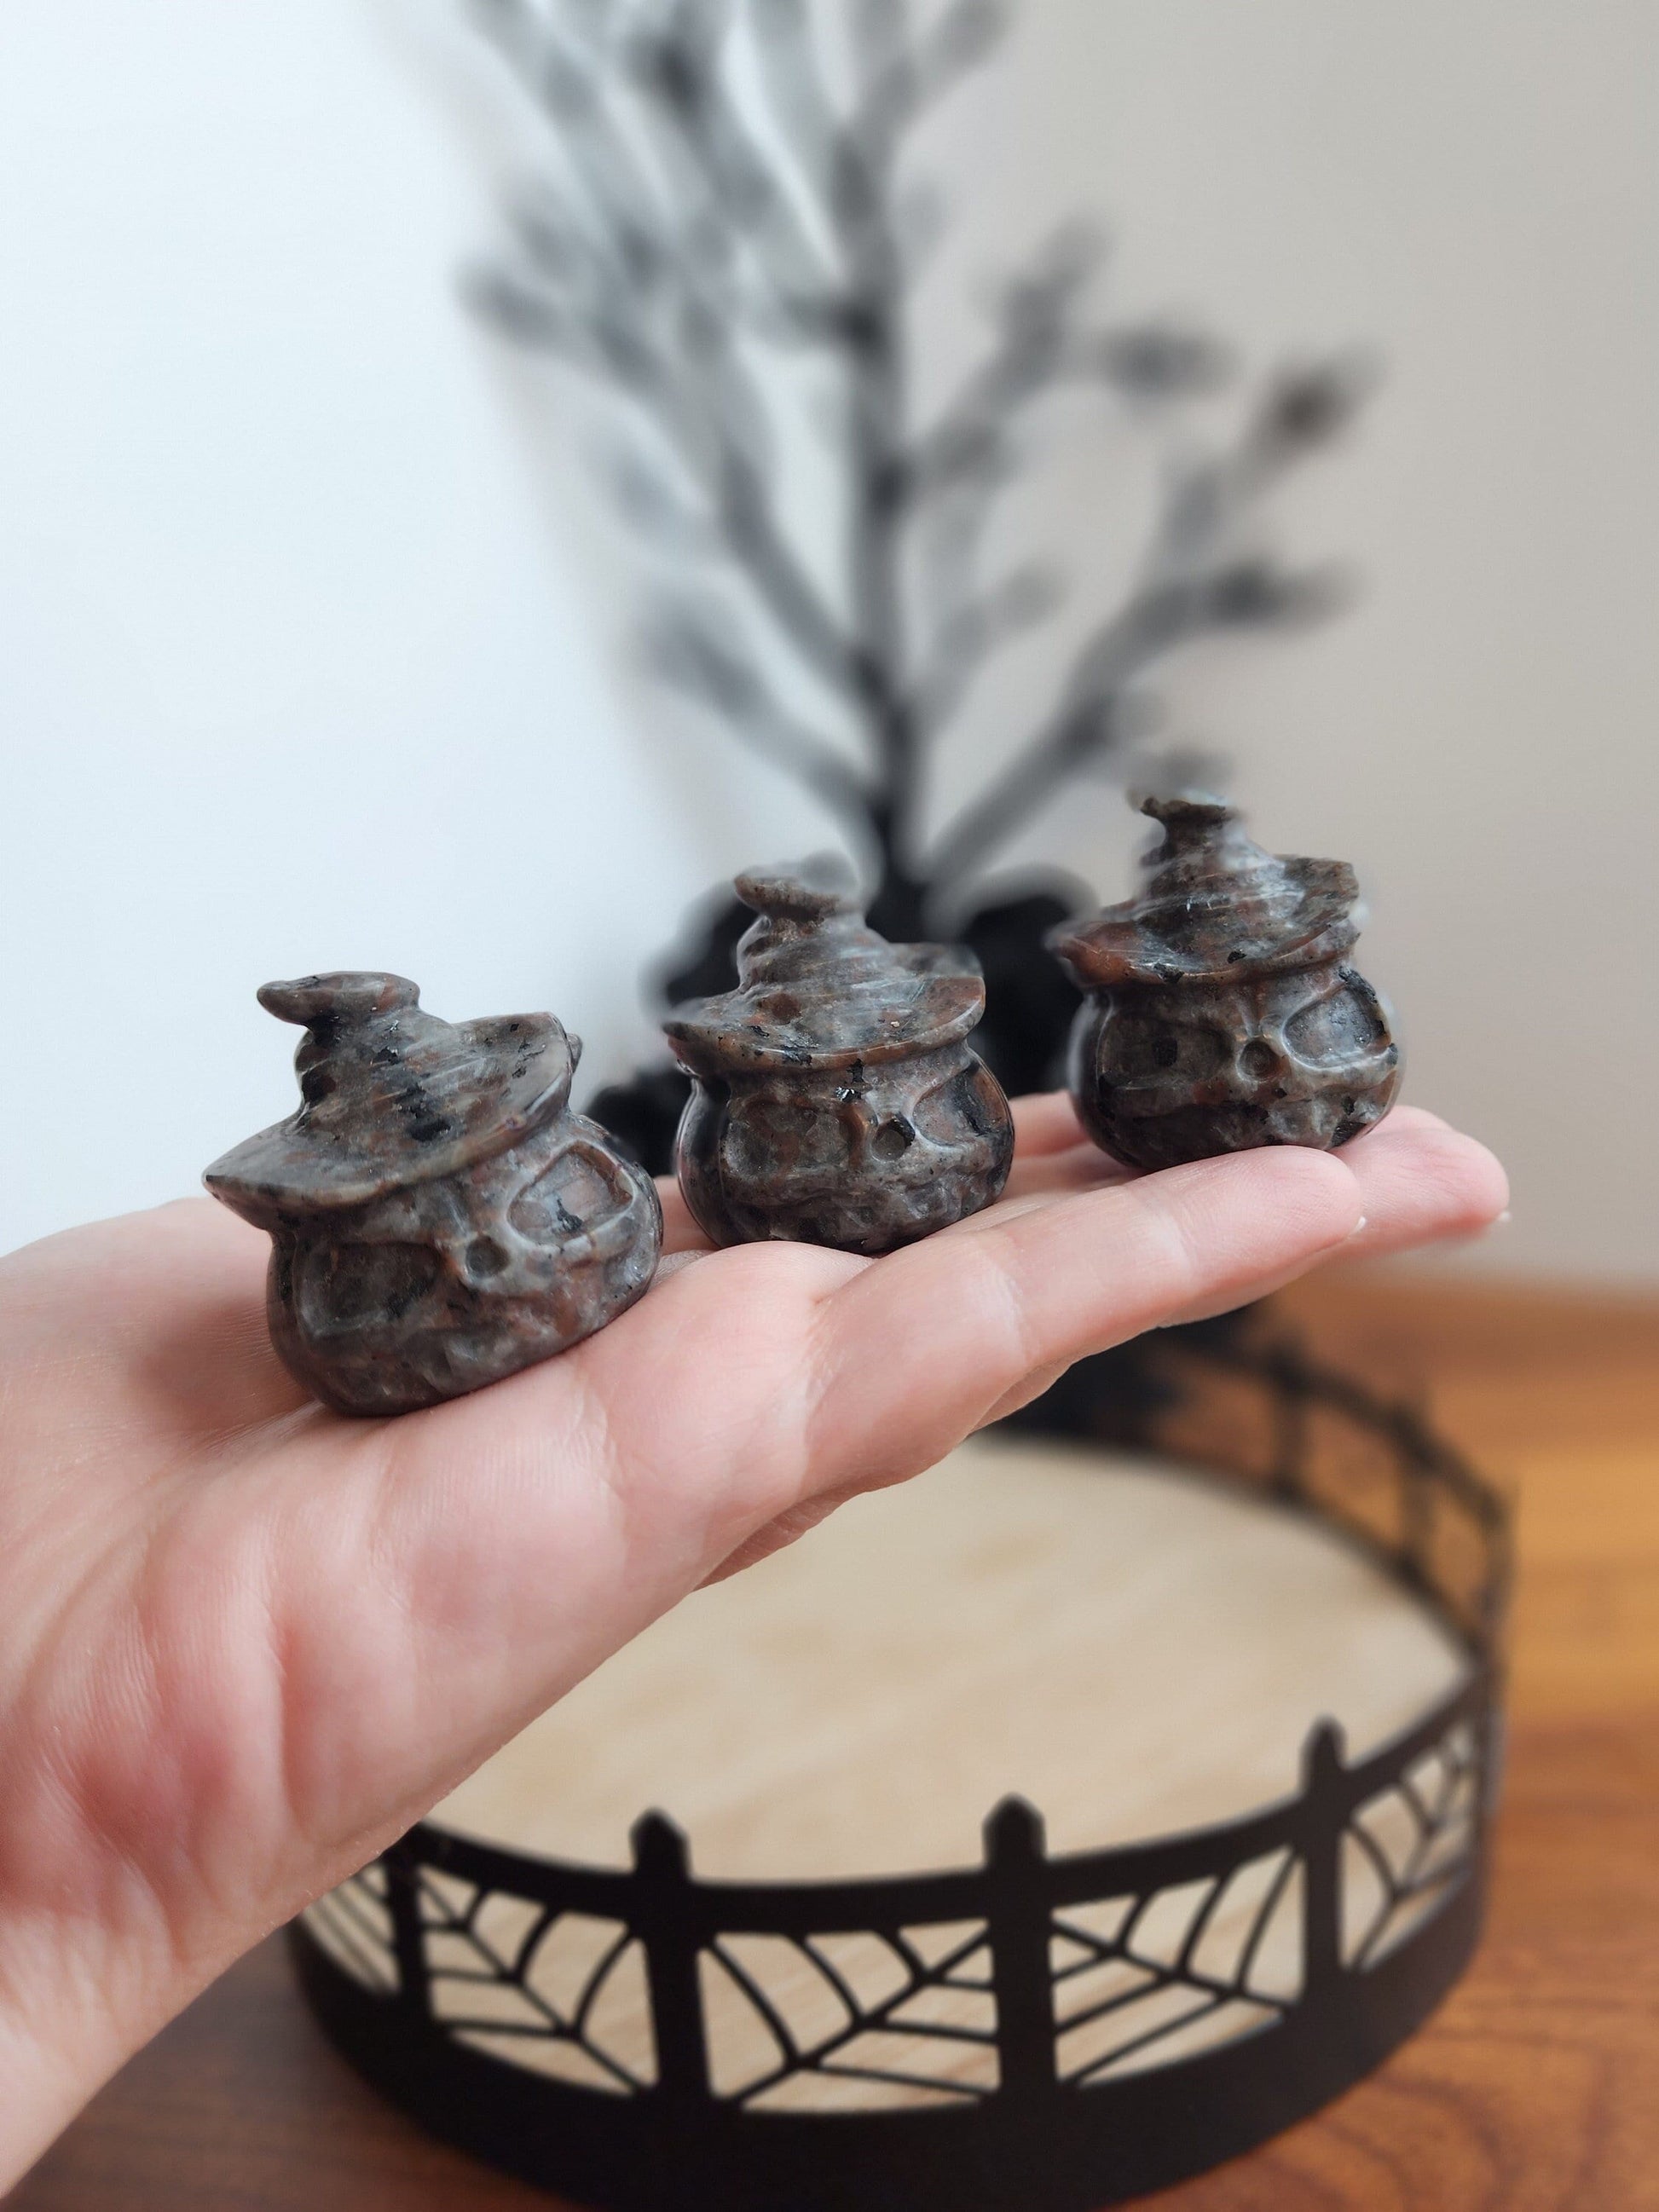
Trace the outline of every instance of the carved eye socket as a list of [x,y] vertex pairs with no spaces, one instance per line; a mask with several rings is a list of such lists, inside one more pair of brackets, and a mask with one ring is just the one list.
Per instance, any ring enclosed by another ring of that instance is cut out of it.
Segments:
[[1292,1015],[1284,1024],[1285,1041],[1300,1060],[1312,1064],[1335,1065],[1364,1055],[1378,1042],[1382,1031],[1368,1005],[1351,991],[1343,988]]
[[1008,1127],[1006,1105],[997,1081],[976,1059],[927,1091],[912,1107],[910,1118],[915,1134],[933,1146],[958,1152],[965,1147],[997,1147],[1006,1141]]
[[518,1233],[534,1243],[552,1243],[594,1227],[626,1201],[614,1169],[603,1154],[579,1141],[568,1146],[538,1180],[518,1195],[509,1210],[508,1218]]
[[1113,1080],[1133,1083],[1200,1081],[1218,1073],[1229,1062],[1229,1047],[1219,1033],[1206,1028],[1175,1024],[1146,1015],[1115,1014],[1107,1029],[1104,1040],[1106,1067]]
[[902,1158],[915,1140],[915,1131],[908,1121],[901,1117],[884,1121],[878,1128],[871,1141],[871,1150],[875,1158],[882,1161],[890,1163]]

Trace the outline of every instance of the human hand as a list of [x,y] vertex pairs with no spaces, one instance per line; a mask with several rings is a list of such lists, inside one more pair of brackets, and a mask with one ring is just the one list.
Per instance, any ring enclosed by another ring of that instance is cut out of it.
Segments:
[[650,1294],[599,1337],[477,1395],[392,1421],[346,1421],[307,1400],[271,1353],[264,1320],[266,1239],[210,1201],[194,1200],[54,1237],[0,1262],[0,2189],[15,2179],[107,2074],[245,1948],[381,1849],[520,1728],[691,1589],[797,1535],[846,1497],[917,1474],[972,1431],[1029,1400],[1070,1362],[1152,1328],[1221,1310],[1273,1289],[1337,1250],[1383,1252],[1474,1231],[1504,1205],[1502,1170],[1479,1146],[1408,1108],[1336,1155],[1270,1149],[1133,1178],[1085,1143],[1065,1098],[1020,1101],[1015,1172],[1000,1204],[925,1243],[874,1262],[790,1243],[710,1253],[667,1190],[668,1258]]

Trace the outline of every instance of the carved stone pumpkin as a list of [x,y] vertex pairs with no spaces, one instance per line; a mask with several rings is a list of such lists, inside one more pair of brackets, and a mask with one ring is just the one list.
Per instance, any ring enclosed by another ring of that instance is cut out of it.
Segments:
[[678,1179],[690,1212],[718,1245],[781,1238],[874,1255],[922,1237],[981,1207],[1000,1194],[1012,1158],[1012,1121],[1000,1087],[965,1042],[984,1011],[984,982],[963,955],[932,945],[893,946],[866,926],[855,901],[842,888],[777,873],[739,877],[738,893],[760,916],[738,945],[739,988],[678,1008],[664,1027],[673,1050],[695,1082],[676,1143]]
[[1217,799],[1188,796],[1146,801],[1144,810],[1164,825],[1165,841],[1147,857],[1148,879],[1139,898],[1054,933],[1049,946],[1088,996],[1073,1030],[1069,1082],[1079,1117],[1096,1144],[1128,1165],[1150,1169],[1271,1144],[1334,1149],[1382,1120],[1395,1099],[1401,1060],[1385,1002],[1346,957],[1358,937],[1357,880],[1346,863],[1269,855],[1246,836],[1233,810]]
[[264,986],[258,998],[278,1018],[307,1025],[295,1059],[304,1102],[296,1115],[235,1148],[206,1172],[209,1190],[272,1237],[267,1309],[274,1346],[292,1372],[323,1401],[346,1413],[390,1415],[467,1393],[571,1346],[617,1316],[650,1285],[661,1243],[661,1212],[653,1183],[615,1151],[603,1130],[567,1108],[580,1044],[548,1014],[450,1025],[420,1010],[416,985],[388,974],[341,973]]

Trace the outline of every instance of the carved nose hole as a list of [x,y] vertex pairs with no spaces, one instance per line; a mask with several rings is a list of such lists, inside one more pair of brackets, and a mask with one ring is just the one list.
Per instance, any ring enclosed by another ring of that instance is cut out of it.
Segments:
[[467,1273],[475,1278],[488,1278],[501,1273],[507,1264],[507,1254],[495,1241],[487,1237],[479,1237],[467,1246],[465,1259]]
[[881,1124],[872,1140],[871,1150],[875,1158],[884,1162],[893,1162],[902,1157],[915,1141],[915,1131],[907,1121],[890,1120]]
[[1174,1036],[1165,1035],[1157,1038],[1152,1047],[1152,1057],[1155,1064],[1161,1068],[1174,1067],[1179,1058],[1179,1042]]
[[1280,1066],[1279,1055],[1273,1047],[1264,1040],[1256,1037],[1246,1043],[1239,1054],[1239,1065],[1244,1074],[1254,1080],[1264,1079],[1276,1073]]

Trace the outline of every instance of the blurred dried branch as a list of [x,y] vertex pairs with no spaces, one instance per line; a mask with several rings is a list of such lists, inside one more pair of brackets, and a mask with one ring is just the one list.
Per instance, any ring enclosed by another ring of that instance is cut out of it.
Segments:
[[[553,166],[511,209],[512,249],[474,282],[477,305],[513,341],[549,354],[632,402],[653,443],[618,472],[623,504],[685,576],[650,623],[654,671],[834,811],[876,878],[872,917],[890,936],[918,936],[962,901],[994,854],[1072,778],[1121,757],[1149,674],[1204,637],[1304,622],[1326,611],[1336,590],[1328,573],[1284,568],[1252,547],[1249,525],[1265,495],[1348,423],[1365,394],[1365,374],[1350,361],[1313,362],[1273,378],[1227,445],[1194,451],[1188,410],[1236,375],[1229,351],[1206,334],[1161,321],[1103,321],[1092,306],[1102,249],[1088,225],[1065,223],[999,293],[982,353],[929,421],[914,419],[912,323],[919,270],[942,223],[938,199],[904,173],[908,145],[922,119],[994,52],[1008,19],[996,1],[832,0],[472,0],[478,17],[553,126]],[[1064,390],[1096,390],[1179,447],[1155,528],[1121,601],[1103,611],[1027,736],[988,786],[931,836],[923,820],[929,761],[989,664],[1059,602],[1059,580],[1040,567],[985,579],[987,530],[1026,461],[1019,432],[1031,413]],[[837,588],[817,576],[781,497],[777,381],[791,367],[835,380],[846,551]],[[796,694],[825,702],[826,726],[804,721]]]

